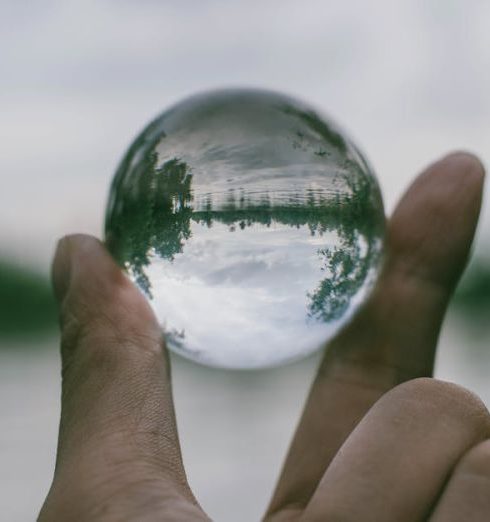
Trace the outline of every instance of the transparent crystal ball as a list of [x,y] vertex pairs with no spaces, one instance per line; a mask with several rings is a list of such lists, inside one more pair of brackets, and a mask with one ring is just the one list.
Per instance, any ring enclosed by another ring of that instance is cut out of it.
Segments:
[[194,96],[172,107],[148,125],[128,149],[113,179],[106,216],[106,239],[112,253],[149,300],[161,324],[169,348],[187,358],[206,365],[229,368],[257,368],[273,366],[307,356],[324,345],[344,325],[367,296],[375,280],[381,260],[384,229],[384,210],[376,178],[357,148],[335,124],[304,103],[278,93],[256,90],[220,90]]

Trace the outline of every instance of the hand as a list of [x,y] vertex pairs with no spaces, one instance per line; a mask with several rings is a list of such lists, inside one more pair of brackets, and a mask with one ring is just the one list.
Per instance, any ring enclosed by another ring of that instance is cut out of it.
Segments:
[[[328,347],[303,413],[273,499],[265,517],[268,522],[304,521],[453,522],[489,520],[490,512],[490,415],[479,399],[459,386],[431,379],[437,339],[448,301],[465,266],[478,218],[483,184],[483,167],[473,156],[460,153],[451,155],[428,168],[408,190],[388,224],[387,259],[378,283],[367,304]],[[182,464],[172,402],[169,365],[158,324],[144,298],[117,267],[100,242],[87,236],[72,236],[61,240],[53,265],[53,281],[60,308],[62,332],[62,409],[57,460],[54,481],[38,520],[43,521],[208,521],[188,486]]]

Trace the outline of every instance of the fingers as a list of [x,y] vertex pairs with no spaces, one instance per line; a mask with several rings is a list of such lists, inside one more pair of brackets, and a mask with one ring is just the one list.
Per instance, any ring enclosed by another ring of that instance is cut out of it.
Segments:
[[480,162],[471,155],[457,152],[432,165],[416,179],[399,203],[387,227],[387,255],[383,271],[368,302],[348,326],[329,346],[312,388],[269,510],[269,518],[280,521],[300,511],[308,502],[326,468],[341,445],[360,420],[381,395],[400,382],[418,377],[431,375],[439,330],[451,294],[465,266],[476,227],[480,208],[484,173]]
[[88,236],[77,235],[64,238],[59,244],[53,265],[53,280],[55,292],[60,304],[62,339],[62,407],[56,470],[53,488],[58,491],[78,487],[80,499],[89,495],[88,490],[106,490],[109,495],[126,480],[132,483],[161,477],[168,492],[191,496],[185,478],[177,435],[170,384],[168,363],[160,329],[149,306],[143,296],[121,271],[98,240]]
[[[452,469],[462,455],[470,448],[490,436],[490,416],[481,401],[469,392],[455,385],[430,379],[417,379],[396,388],[384,396],[369,412],[351,434],[331,463],[306,509],[303,519],[309,522],[328,520],[362,520],[366,522],[414,522],[427,520],[435,501],[440,494]],[[463,516],[456,520],[469,520]]]
[[490,440],[488,439],[471,449],[461,460],[456,467],[431,517],[429,518],[430,522],[487,522],[490,512]]
[[396,266],[389,267],[428,285],[437,286],[446,291],[452,290],[465,266],[477,223],[480,210],[484,175],[483,166],[477,158],[467,153],[460,152],[449,155],[429,167],[422,175],[417,178],[400,202],[390,221],[388,238],[391,255],[388,260]]

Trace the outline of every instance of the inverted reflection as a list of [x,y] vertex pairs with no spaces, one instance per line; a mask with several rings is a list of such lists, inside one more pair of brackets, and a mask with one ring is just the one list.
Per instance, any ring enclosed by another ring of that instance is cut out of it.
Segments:
[[384,225],[383,207],[376,180],[358,151],[335,126],[307,107],[282,95],[259,91],[219,91],[187,99],[151,123],[133,143],[115,175],[107,210],[106,235],[111,251],[150,300],[162,324],[170,348],[198,362],[218,366],[240,368],[271,366],[303,356],[317,349],[344,324],[366,296],[375,279],[381,256]]

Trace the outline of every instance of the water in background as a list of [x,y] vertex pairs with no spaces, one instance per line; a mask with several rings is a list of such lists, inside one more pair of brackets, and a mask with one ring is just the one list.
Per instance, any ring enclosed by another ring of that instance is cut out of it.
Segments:
[[[214,520],[230,520],[231,512],[235,522],[257,521],[266,506],[318,361],[318,356],[281,368],[249,372],[232,372],[201,367],[176,356],[172,358],[174,390],[179,431],[181,437],[184,460],[190,483],[203,506]],[[53,472],[59,414],[60,372],[56,338],[39,345],[2,345],[0,352],[0,415],[2,428],[0,432],[0,490],[2,494],[2,517],[12,522],[33,520],[47,492]],[[466,386],[480,395],[486,404],[490,404],[488,332],[478,337],[462,318],[453,312],[444,328],[440,344],[436,375]]]

